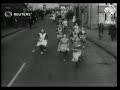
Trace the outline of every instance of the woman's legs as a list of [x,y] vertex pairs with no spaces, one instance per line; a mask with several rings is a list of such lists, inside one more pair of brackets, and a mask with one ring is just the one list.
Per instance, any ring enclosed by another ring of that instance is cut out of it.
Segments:
[[41,44],[40,49],[40,51],[43,52],[43,46]]
[[66,60],[65,61],[67,54],[68,56],[68,51],[63,51],[65,52],[61,51],[60,52],[60,53],[62,56],[65,62]]
[[46,49],[46,47],[42,45],[40,47],[41,52],[44,52],[44,49]]
[[63,58],[66,59],[68,54],[68,51],[64,51],[63,54]]

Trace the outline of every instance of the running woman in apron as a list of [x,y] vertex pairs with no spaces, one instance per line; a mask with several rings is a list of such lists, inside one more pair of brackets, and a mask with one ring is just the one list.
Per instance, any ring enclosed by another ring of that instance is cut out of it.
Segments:
[[78,62],[82,53],[82,43],[80,38],[78,36],[75,40],[75,43],[74,41],[72,49],[73,51],[73,56],[72,61],[77,62]]
[[60,41],[58,47],[58,52],[59,50],[62,55],[63,55],[64,61],[66,61],[66,56],[68,55],[69,49],[69,40],[66,36],[66,34],[64,34],[62,39]]
[[38,47],[39,45],[41,52],[42,55],[45,50],[46,52],[46,50],[48,39],[48,37],[47,32],[46,34],[43,28],[39,34],[39,40],[37,44]]

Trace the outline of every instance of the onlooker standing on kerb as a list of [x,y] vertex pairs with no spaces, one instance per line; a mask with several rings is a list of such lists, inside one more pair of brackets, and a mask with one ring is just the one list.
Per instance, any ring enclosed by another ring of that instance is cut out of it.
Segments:
[[113,40],[114,40],[116,36],[116,32],[117,30],[115,24],[111,24],[109,28],[109,34],[113,42]]
[[99,39],[101,39],[102,36],[103,38],[104,31],[104,27],[103,23],[101,23],[98,25],[99,31],[98,30],[99,35]]
[[33,24],[33,20],[31,16],[30,16],[28,20],[28,22],[31,30]]

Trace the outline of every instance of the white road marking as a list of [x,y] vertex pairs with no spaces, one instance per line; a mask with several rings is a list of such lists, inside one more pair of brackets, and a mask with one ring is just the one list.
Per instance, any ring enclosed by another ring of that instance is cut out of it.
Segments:
[[27,64],[24,62],[18,71],[12,79],[7,86],[8,87],[10,87],[18,76],[25,66]]

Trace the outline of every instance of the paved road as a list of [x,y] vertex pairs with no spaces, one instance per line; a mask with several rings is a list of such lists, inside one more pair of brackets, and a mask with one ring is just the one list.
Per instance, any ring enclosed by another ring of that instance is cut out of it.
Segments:
[[[64,62],[57,52],[56,50],[57,46],[56,44],[57,40],[56,41],[55,27],[56,27],[54,23],[52,25],[50,22],[47,16],[44,21],[40,21],[33,26],[32,30],[27,29],[15,34],[5,38],[6,39],[2,39],[2,86],[7,86],[7,85],[19,69],[24,62],[26,62],[26,65],[18,76],[13,83],[12,86],[117,86],[117,63],[115,59],[104,51],[92,43],[88,41],[87,40],[87,45],[85,50],[83,52],[82,62],[78,65],[80,66],[76,68],[74,64],[71,60],[71,52],[66,62]],[[40,55],[40,52],[38,48],[35,53],[32,53],[32,49],[36,46],[38,32],[42,29],[40,28],[44,28],[48,34],[49,38],[48,45],[48,52],[44,55]]]

